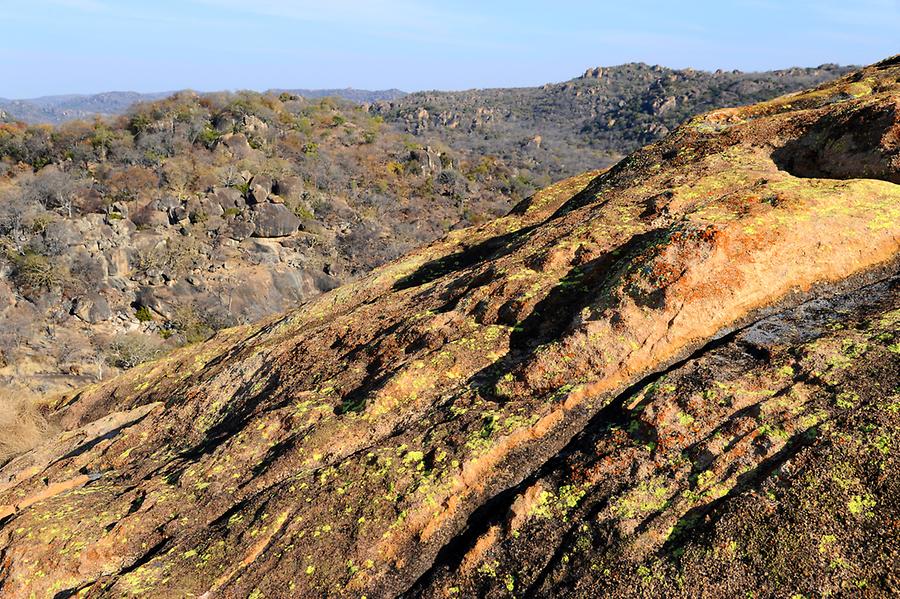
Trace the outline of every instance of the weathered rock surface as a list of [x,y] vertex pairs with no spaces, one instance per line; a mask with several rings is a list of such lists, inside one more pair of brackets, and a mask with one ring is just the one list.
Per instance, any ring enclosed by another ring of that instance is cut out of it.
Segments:
[[282,204],[268,203],[262,203],[252,206],[255,228],[253,234],[258,237],[282,237],[291,235],[299,229],[301,222],[297,216]]
[[93,294],[80,298],[74,304],[72,313],[85,321],[91,323],[98,323],[109,319],[112,315],[107,301],[101,294]]
[[[900,395],[900,291],[896,274],[900,243],[900,187],[895,183],[900,65],[895,58],[815,90],[749,107],[717,111],[693,120],[605,172],[588,173],[547,188],[499,220],[449,234],[444,240],[309,302],[287,315],[233,330],[55,402],[55,419],[65,432],[0,470],[2,585],[5,596],[299,597],[478,596],[776,596],[866,593],[889,596],[900,587],[897,454]],[[853,143],[835,143],[826,157],[810,140],[849,137]],[[810,148],[792,163],[784,148]]]

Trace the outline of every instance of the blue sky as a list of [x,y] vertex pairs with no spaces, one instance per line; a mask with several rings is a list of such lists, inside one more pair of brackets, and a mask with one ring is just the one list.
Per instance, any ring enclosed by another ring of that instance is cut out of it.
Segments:
[[375,89],[395,87],[408,90],[534,85],[571,78],[591,66],[638,61],[675,67],[755,70],[836,62],[844,64],[870,63],[900,51],[900,0],[795,0],[677,1],[620,0],[615,2],[558,1],[347,0],[0,0],[0,97],[17,98],[50,94],[129,90],[141,91],[353,87]]

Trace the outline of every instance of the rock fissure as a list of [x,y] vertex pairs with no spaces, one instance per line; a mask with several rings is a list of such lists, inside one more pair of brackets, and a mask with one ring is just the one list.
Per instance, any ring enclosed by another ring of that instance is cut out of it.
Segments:
[[[727,333],[710,341],[689,356],[659,371],[651,372],[618,394],[594,415],[580,431],[558,452],[535,469],[534,473],[518,483],[503,490],[485,501],[470,517],[464,530],[444,545],[430,567],[422,575],[419,580],[426,578],[433,569],[440,567],[454,569],[482,535],[491,527],[501,525],[511,512],[513,502],[517,496],[559,466],[567,456],[585,443],[585,437],[589,437],[599,430],[626,423],[628,419],[627,401],[633,397],[637,390],[651,385],[667,374],[717,348],[732,342],[741,332],[755,323],[751,323],[741,328]],[[416,582],[404,593],[408,596],[415,596]],[[533,596],[529,591],[523,596]]]

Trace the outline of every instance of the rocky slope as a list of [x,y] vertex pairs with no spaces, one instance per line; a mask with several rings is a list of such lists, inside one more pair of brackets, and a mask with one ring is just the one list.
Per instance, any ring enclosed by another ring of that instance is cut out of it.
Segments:
[[387,597],[392,596],[779,596],[863,593],[883,597],[898,592],[898,417],[900,401],[900,179],[900,56],[819,88],[758,105],[703,114],[612,168],[560,182],[518,205],[508,216],[460,232],[268,321],[221,332],[211,340],[53,402],[53,420],[64,432],[6,464],[0,473],[0,582],[5,596]]
[[107,376],[111,368],[128,367],[175,345],[202,340],[219,328],[252,321],[279,312],[461,226],[504,214],[513,199],[528,196],[508,167],[438,145],[419,145],[352,103],[331,99],[311,101],[289,94],[247,94],[203,96],[183,94],[135,108],[132,114],[115,122],[71,123],[52,129],[40,126],[0,125],[0,395],[49,390]]
[[589,69],[579,78],[532,88],[508,88],[443,92],[433,91],[413,93],[395,100],[376,102],[371,109],[390,122],[415,135],[436,136],[453,147],[496,156],[507,164],[521,169],[534,178],[546,177],[553,181],[591,169],[613,164],[626,154],[663,137],[686,120],[704,111],[764,101],[783,94],[815,86],[849,72],[853,68],[833,65],[762,72],[679,70],[639,63]]

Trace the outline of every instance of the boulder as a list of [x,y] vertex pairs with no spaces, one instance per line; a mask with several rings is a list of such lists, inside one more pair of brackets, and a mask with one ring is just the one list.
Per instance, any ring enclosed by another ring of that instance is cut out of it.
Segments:
[[80,297],[74,301],[71,313],[87,323],[94,324],[111,319],[112,313],[109,304],[105,297],[98,293],[93,293]]
[[110,288],[116,291],[123,293],[127,292],[130,287],[129,280],[124,277],[118,276],[112,276],[107,279],[107,282]]
[[108,217],[109,221],[109,225],[115,235],[126,237],[134,233],[136,229],[136,225],[131,221],[122,217],[116,218],[112,216],[118,213],[111,213]]
[[255,224],[244,217],[241,216],[229,222],[224,231],[224,235],[237,241],[241,241],[249,237],[254,234]]
[[77,227],[73,221],[69,220],[56,220],[47,224],[43,232],[44,239],[53,238],[58,242],[69,246],[83,243],[82,237]]
[[122,247],[118,247],[107,250],[106,257],[108,268],[109,276],[114,277],[127,277],[131,271],[130,266],[128,250]]
[[224,212],[224,208],[217,202],[207,197],[202,197],[199,202],[202,209],[207,215],[212,216],[222,216]]
[[224,134],[232,133],[236,124],[234,119],[231,115],[225,114],[218,114],[213,120],[213,125],[217,132]]
[[155,202],[135,212],[131,218],[132,222],[139,226],[148,227],[167,226],[169,223],[169,218],[167,213],[158,209],[158,205]]
[[168,212],[169,220],[171,224],[175,224],[183,221],[188,218],[188,211],[186,207],[180,204],[171,208],[170,208]]
[[251,204],[260,204],[266,202],[270,193],[269,189],[259,184],[255,183],[251,184],[248,199]]
[[240,191],[231,187],[218,187],[213,189],[209,197],[210,200],[217,203],[223,211],[236,208],[241,210],[247,205]]
[[129,214],[129,208],[127,203],[119,201],[114,203],[109,207],[107,212],[110,214],[117,213],[123,217],[127,218]]
[[186,207],[190,221],[193,223],[206,222],[212,217],[222,215],[224,210],[218,203],[204,197],[202,198],[193,198],[188,201]]
[[409,151],[408,162],[414,163],[418,166],[417,171],[426,174],[433,174],[440,170],[442,165],[441,154],[430,146],[426,146]]
[[278,242],[266,241],[259,239],[248,239],[241,243],[241,247],[245,249],[248,253],[247,260],[254,265],[259,265],[263,264],[268,265],[277,264],[280,260]]
[[134,304],[139,308],[143,307],[151,310],[166,318],[173,316],[163,299],[160,295],[166,296],[168,293],[165,288],[161,288],[157,286],[143,286],[137,292]]
[[301,222],[300,229],[308,233],[321,236],[327,234],[327,227],[318,220],[305,220]]
[[164,211],[168,211],[176,207],[181,206],[182,203],[181,200],[173,196],[166,196],[157,200],[157,209]]
[[8,283],[2,279],[0,279],[0,314],[1,314],[16,303],[15,295],[12,289]]
[[235,134],[228,134],[224,135],[220,138],[225,147],[230,151],[235,158],[240,159],[249,158],[254,152],[253,148],[250,146],[246,136],[240,133]]
[[290,235],[298,231],[301,221],[297,216],[282,204],[265,203],[252,206],[253,220],[255,225],[253,236],[258,237],[281,237]]
[[251,203],[263,203],[268,199],[273,189],[273,179],[267,175],[258,175],[253,177],[250,184],[250,190],[249,199]]
[[204,228],[209,232],[217,235],[220,234],[228,228],[228,221],[222,216],[214,215],[208,217],[204,224]]
[[242,130],[248,133],[257,133],[261,134],[266,132],[268,129],[268,124],[258,117],[254,115],[245,115],[243,118]]
[[95,242],[99,241],[104,238],[101,235],[107,227],[103,222],[103,216],[98,214],[88,214],[81,218],[70,221],[74,226],[77,231],[82,243]]
[[282,198],[291,199],[298,198],[303,189],[303,183],[302,178],[294,176],[286,176],[284,177],[280,177],[273,182],[272,191]]

